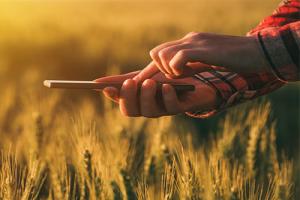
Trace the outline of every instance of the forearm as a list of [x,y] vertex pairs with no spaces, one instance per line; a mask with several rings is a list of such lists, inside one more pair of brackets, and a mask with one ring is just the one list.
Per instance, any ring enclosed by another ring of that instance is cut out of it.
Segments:
[[300,64],[300,0],[290,0],[288,1],[283,1],[277,9],[273,13],[273,14],[267,17],[255,28],[248,33],[248,36],[256,38],[260,48],[260,52],[265,56],[269,64],[269,68],[276,77],[281,80],[286,82],[293,81],[298,81],[300,78],[299,72]]
[[[284,2],[276,9],[272,15],[267,17],[255,28],[248,33],[248,37],[256,39],[256,43],[259,47],[257,52],[264,56],[267,60],[269,70],[265,72],[253,73],[244,73],[228,75],[223,73],[217,77],[212,74],[201,73],[197,76],[199,80],[210,85],[218,91],[219,97],[219,103],[217,107],[207,112],[198,112],[186,113],[195,117],[199,117],[203,118],[208,117],[227,108],[255,98],[270,93],[286,84],[287,81],[294,81],[299,80],[299,67],[300,57],[299,53],[300,39],[300,27],[299,23],[300,15],[300,1],[291,0]],[[255,69],[257,67],[251,66]]]
[[262,54],[267,58],[269,65],[272,72],[277,78],[287,82],[296,81],[300,81],[300,21],[280,27],[274,27],[262,30],[257,33],[256,37],[260,44]]
[[[271,72],[268,61],[264,55],[260,50],[260,45],[256,37],[252,36],[248,37],[244,36],[235,36],[213,35],[210,36],[206,36],[210,39],[204,39],[203,46],[206,46],[202,51],[203,52],[199,51],[199,60],[207,64],[223,67],[231,71],[238,73],[251,73],[256,72],[256,73],[264,71],[265,72]],[[205,40],[211,40],[207,41],[207,45],[205,44]]]
[[282,3],[271,16],[267,17],[253,30],[249,32],[248,37],[229,36],[209,34],[199,34],[197,42],[200,42],[200,50],[197,52],[199,61],[207,64],[224,67],[230,71],[238,73],[259,73],[263,72],[272,73],[279,79],[286,82],[300,80],[300,1],[290,0]]

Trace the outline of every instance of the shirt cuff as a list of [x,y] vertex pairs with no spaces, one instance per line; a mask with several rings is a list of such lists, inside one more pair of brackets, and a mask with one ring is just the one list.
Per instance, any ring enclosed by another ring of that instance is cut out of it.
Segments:
[[296,81],[300,80],[299,65],[300,67],[300,22],[296,22],[284,26],[280,28],[276,27],[267,28],[257,32],[256,36],[261,48],[262,52],[268,61],[271,69],[274,75],[279,79],[286,82],[292,81]]
[[252,97],[251,91],[247,93],[248,89],[248,85],[245,79],[241,76],[236,73],[232,72],[222,72],[213,70],[211,71],[199,73],[194,75],[194,79],[195,78],[204,83],[210,86],[216,90],[217,94],[219,100],[216,108],[209,110],[204,110],[192,112],[186,112],[186,114],[192,117],[201,118],[206,118],[216,114],[222,111],[226,108],[230,107],[238,102],[240,102],[242,97],[248,96],[248,98]]
[[193,76],[198,80],[214,88],[217,94],[219,100],[216,107],[210,110],[203,110],[192,112],[186,112],[186,114],[192,117],[201,118],[207,118],[216,114],[230,107],[269,93],[283,86],[285,83],[276,78],[273,74],[265,72],[249,74],[239,74],[232,72],[225,72],[215,71],[211,70],[213,71],[199,73]]

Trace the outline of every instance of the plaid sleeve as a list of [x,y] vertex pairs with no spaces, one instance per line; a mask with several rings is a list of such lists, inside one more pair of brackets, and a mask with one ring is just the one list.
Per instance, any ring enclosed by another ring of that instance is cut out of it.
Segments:
[[206,118],[216,114],[230,107],[240,104],[244,102],[255,98],[269,93],[283,86],[285,83],[278,79],[272,73],[248,74],[239,74],[232,72],[208,71],[209,72],[204,72],[194,75],[194,79],[195,78],[204,83],[212,87],[216,90],[220,102],[215,109],[209,110],[203,110],[192,112],[186,112],[186,114],[192,117],[201,118]]
[[300,80],[300,0],[291,0],[289,1],[284,1],[274,13],[270,16],[266,18],[254,29],[250,31],[248,35],[254,35],[259,43],[261,48],[261,51],[269,62],[271,70],[277,78],[287,82],[292,81],[296,81]]
[[196,74],[194,77],[200,81],[216,89],[220,102],[215,109],[195,112],[187,112],[186,114],[193,117],[206,118],[230,107],[269,93],[281,87],[289,81],[299,80],[299,45],[300,47],[299,35],[300,1],[296,0],[290,0],[288,1],[283,1],[273,14],[271,16],[267,17],[255,28],[246,35],[249,36],[256,37],[261,47],[261,51],[269,61],[273,73],[265,72],[257,73],[239,74],[232,72],[224,72],[212,71]]

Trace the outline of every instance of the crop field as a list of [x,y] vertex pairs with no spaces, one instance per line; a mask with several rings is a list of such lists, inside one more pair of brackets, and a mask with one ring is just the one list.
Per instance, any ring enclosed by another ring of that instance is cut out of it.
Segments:
[[67,79],[90,80],[109,74],[116,74],[141,69],[150,61],[149,50],[162,42],[179,38],[191,31],[212,32],[239,35],[243,35],[257,24],[264,16],[269,15],[279,2],[272,0],[173,0],[110,0],[88,1],[13,0],[0,2],[0,200],[31,200],[35,199],[78,200],[97,199],[130,200],[278,200],[299,199],[300,178],[299,145],[299,84],[291,84],[268,96],[239,106],[210,119],[191,119],[183,115],[155,119],[137,118],[126,118],[120,114],[117,106],[94,91],[72,91],[47,89],[42,86],[43,79]]

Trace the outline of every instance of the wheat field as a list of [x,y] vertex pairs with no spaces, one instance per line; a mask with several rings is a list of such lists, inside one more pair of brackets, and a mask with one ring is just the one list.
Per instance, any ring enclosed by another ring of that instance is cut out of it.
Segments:
[[[91,101],[83,101],[72,114],[60,105],[60,98],[56,96],[50,96],[39,102],[41,108],[38,113],[31,101],[26,103],[23,110],[14,121],[10,123],[10,134],[1,133],[1,146],[0,195],[1,199],[294,199],[295,179],[298,175],[292,160],[288,160],[285,156],[277,153],[275,144],[276,134],[273,122],[268,125],[270,108],[270,102],[261,102],[249,107],[245,106],[246,114],[241,114],[238,109],[232,110],[220,125],[218,136],[205,142],[192,140],[196,133],[189,124],[182,123],[179,127],[171,117],[150,120],[142,119],[124,119],[110,102],[106,102],[104,108],[105,114],[98,114]],[[8,106],[0,113],[7,113],[13,108]]]
[[[299,130],[287,129],[297,125],[299,104],[294,104],[295,100],[289,99],[288,117],[282,118],[284,107],[278,110],[278,102],[272,96],[231,109],[216,120],[193,121],[186,117],[164,117],[157,119],[135,118],[126,118],[120,114],[117,106],[93,91],[76,91],[54,90],[43,88],[42,83],[43,79],[71,79],[90,80],[106,74],[116,74],[143,68],[149,61],[148,51],[156,45],[182,36],[187,32],[196,31],[243,35],[274,9],[279,2],[272,0],[191,0],[185,1],[151,0],[147,1],[127,0],[74,1],[69,0],[55,1],[42,0],[12,1],[0,1],[0,88],[1,92],[0,111],[0,200],[31,200],[35,199],[78,200],[96,199],[131,200],[279,200],[297,199],[299,194],[300,170],[298,149]],[[285,95],[299,90],[299,84],[294,84],[280,90],[277,94]],[[285,124],[287,130],[278,129],[278,124]],[[198,126],[204,126],[208,128],[201,132]]]

